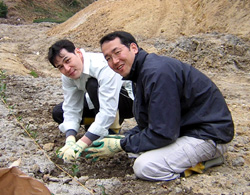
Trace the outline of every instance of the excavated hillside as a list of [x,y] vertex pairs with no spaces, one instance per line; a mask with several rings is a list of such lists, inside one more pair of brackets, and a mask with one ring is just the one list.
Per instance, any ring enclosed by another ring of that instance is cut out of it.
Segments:
[[48,35],[57,36],[66,36],[71,38],[76,42],[83,45],[94,47],[98,47],[98,42],[103,35],[114,30],[122,30],[129,31],[140,40],[144,40],[156,38],[161,38],[165,40],[173,40],[181,36],[189,36],[204,33],[214,32],[230,34],[250,39],[250,4],[248,0],[237,0],[233,1],[223,0],[218,1],[216,0],[209,1],[205,0],[146,0],[98,0],[76,14],[64,23],[57,26],[50,31]]

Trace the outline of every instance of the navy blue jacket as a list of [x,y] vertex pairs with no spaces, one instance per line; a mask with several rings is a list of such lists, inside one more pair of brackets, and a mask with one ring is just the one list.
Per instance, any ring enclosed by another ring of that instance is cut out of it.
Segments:
[[189,136],[206,140],[211,139],[218,143],[228,143],[233,139],[234,133],[234,126],[230,112],[223,96],[215,84],[205,75],[193,67],[178,60],[154,54],[148,54],[141,48],[136,56],[129,75],[125,79],[131,80],[136,84],[134,106],[134,116],[138,125],[129,131],[127,133],[125,138],[121,140],[121,147],[127,152],[137,153],[163,147],[173,143],[178,137],[185,136]]

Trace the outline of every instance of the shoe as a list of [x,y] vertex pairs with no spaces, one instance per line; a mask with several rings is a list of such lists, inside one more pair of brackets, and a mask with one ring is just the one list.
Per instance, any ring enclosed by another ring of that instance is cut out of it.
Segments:
[[205,170],[206,170],[211,167],[222,165],[224,163],[224,159],[223,155],[221,156],[220,156],[216,158],[203,162],[203,163],[205,167],[204,171]]
[[188,177],[192,175],[194,173],[204,173],[208,168],[221,165],[224,163],[224,159],[223,155],[221,156],[220,156],[216,158],[206,161],[198,163],[193,167],[187,169],[182,173],[179,175],[182,177]]

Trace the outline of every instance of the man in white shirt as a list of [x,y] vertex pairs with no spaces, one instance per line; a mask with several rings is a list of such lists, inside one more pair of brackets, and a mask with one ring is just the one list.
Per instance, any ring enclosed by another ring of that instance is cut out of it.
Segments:
[[[116,119],[120,119],[118,125],[122,123],[123,119],[133,117],[132,110],[133,99],[132,86],[130,82],[122,81],[122,77],[118,74],[113,72],[108,65],[102,53],[94,53],[86,52],[82,49],[76,48],[72,42],[68,40],[59,40],[49,48],[48,57],[50,63],[62,73],[62,84],[64,96],[64,102],[56,106],[53,111],[53,119],[60,124],[59,127],[60,131],[66,134],[66,141],[65,146],[60,149],[58,153],[58,157],[62,158],[66,161],[70,161],[75,159],[80,156],[81,152],[91,144],[95,140],[101,137],[101,138],[109,134],[109,129]],[[90,118],[94,118],[94,120],[83,137],[76,142],[76,136],[81,124],[86,124],[86,119]]]

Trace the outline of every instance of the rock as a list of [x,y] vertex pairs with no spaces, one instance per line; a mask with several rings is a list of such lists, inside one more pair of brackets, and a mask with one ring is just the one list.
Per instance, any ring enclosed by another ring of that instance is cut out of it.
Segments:
[[89,176],[82,176],[77,180],[81,183],[84,184],[89,178]]
[[53,150],[54,146],[54,143],[46,143],[48,144],[44,144],[43,149],[48,152]]
[[232,165],[235,167],[243,166],[245,161],[242,157],[240,157],[238,158],[233,160]]
[[37,164],[35,164],[31,167],[30,172],[31,172],[35,174],[39,172],[40,172],[40,166]]
[[61,180],[59,178],[53,177],[49,177],[49,181],[55,182],[59,182]]

